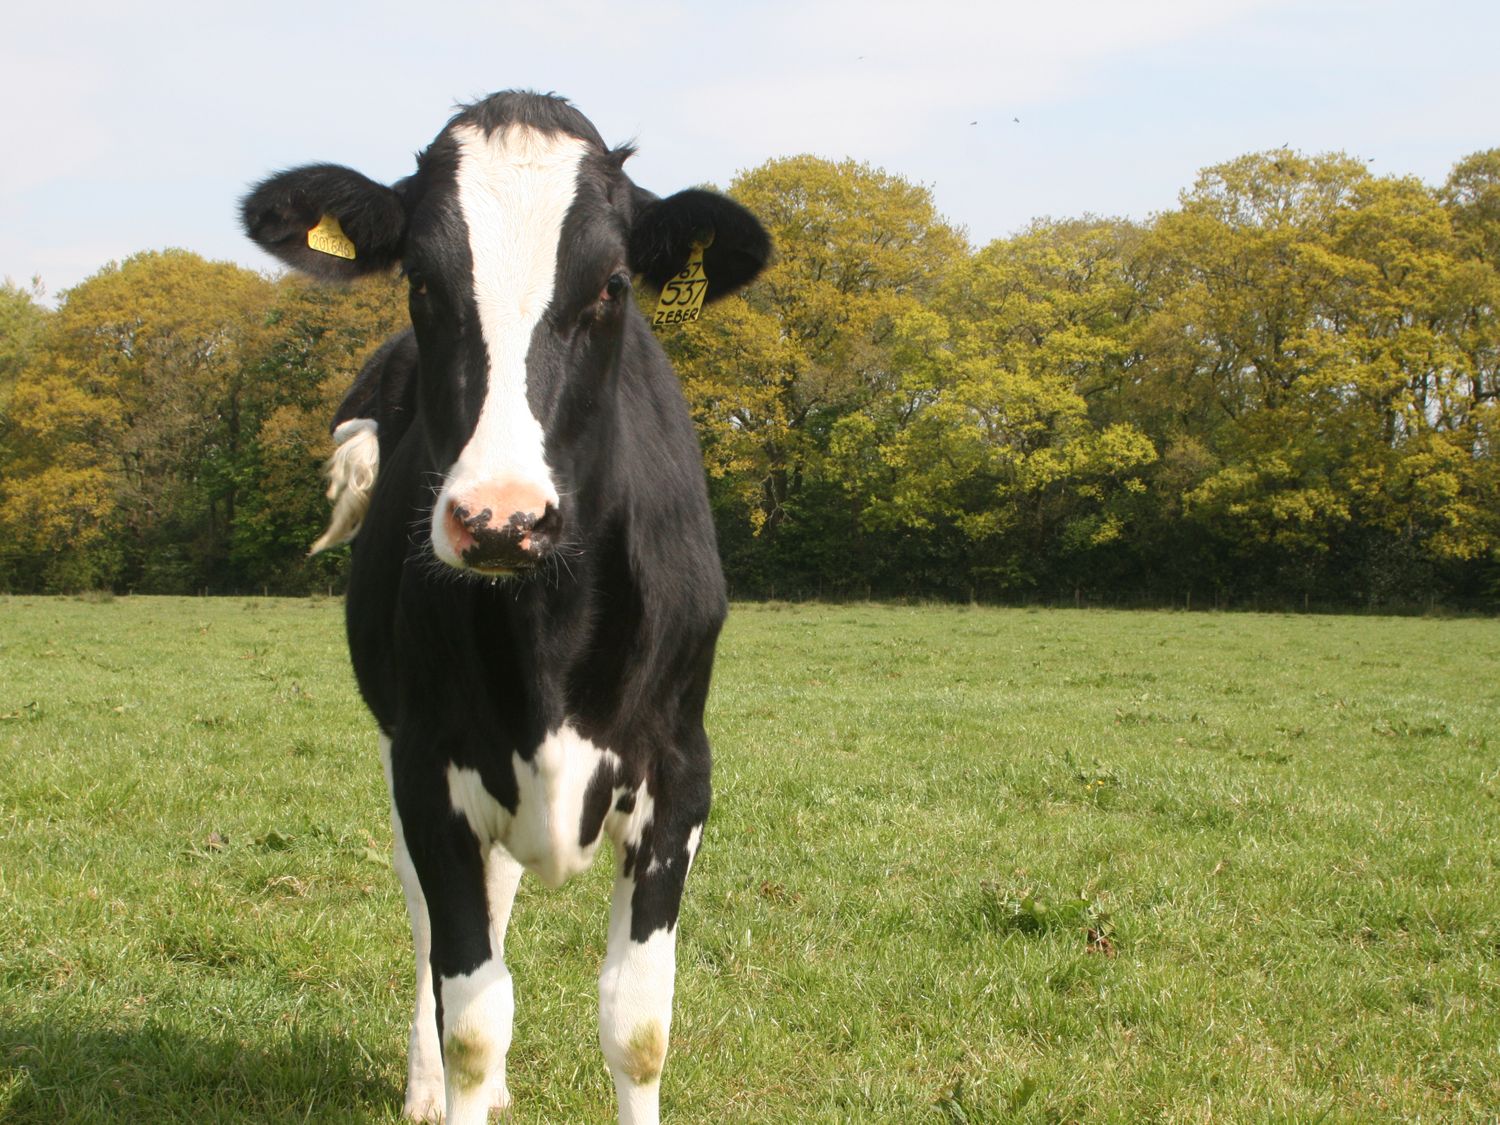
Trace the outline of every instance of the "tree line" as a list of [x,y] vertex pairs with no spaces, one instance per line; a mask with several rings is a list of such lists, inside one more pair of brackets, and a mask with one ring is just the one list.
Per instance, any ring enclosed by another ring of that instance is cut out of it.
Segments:
[[[1441,186],[1381,175],[1343,154],[1257,153],[1203,170],[1175,208],[1144,221],[1046,218],[977,250],[937,211],[928,189],[868,165],[802,156],[773,160],[736,178],[727,190],[764,220],[776,243],[775,263],[752,288],[707,309],[700,322],[661,330],[699,426],[726,568],[738,596],[917,597],[1194,604],[1447,605],[1492,608],[1500,601],[1500,319],[1500,148],[1463,158]],[[328,452],[327,421],[365,356],[406,322],[404,287],[392,277],[337,290],[168,249],[109,264],[47,309],[36,287],[0,287],[0,587],[11,591],[302,592],[339,586],[346,558],[305,555],[326,514],[316,468]]]

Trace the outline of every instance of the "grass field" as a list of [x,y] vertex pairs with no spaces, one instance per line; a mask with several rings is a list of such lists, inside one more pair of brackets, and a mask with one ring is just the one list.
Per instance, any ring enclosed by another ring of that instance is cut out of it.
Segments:
[[[736,607],[724,639],[709,722],[716,749],[716,808],[683,912],[676,1023],[663,1091],[670,1122],[1314,1121],[1493,1121],[1500,1105],[1500,625],[1497,621],[773,605]],[[0,598],[0,1119],[8,1121],[395,1121],[399,1113],[411,969],[372,728],[351,686],[336,601]],[[558,893],[523,883],[507,951],[519,998],[510,1074],[517,1122],[610,1122],[614,1101],[595,1039],[595,975],[603,954],[609,875],[606,861]]]

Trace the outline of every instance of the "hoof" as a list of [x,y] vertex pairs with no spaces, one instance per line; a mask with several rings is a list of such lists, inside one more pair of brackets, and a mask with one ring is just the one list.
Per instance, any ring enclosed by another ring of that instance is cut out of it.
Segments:
[[408,1095],[402,1114],[404,1119],[417,1122],[441,1122],[445,1115],[445,1092],[439,1085],[435,1090],[413,1091]]
[[502,1080],[495,1089],[490,1102],[490,1114],[503,1114],[510,1110],[512,1103],[512,1099],[506,1083]]

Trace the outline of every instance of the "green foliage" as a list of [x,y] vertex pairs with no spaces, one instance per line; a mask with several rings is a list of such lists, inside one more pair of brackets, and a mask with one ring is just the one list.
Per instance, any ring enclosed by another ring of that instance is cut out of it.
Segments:
[[765,592],[864,592],[1066,596],[1082,587],[1156,597],[1428,600],[1435,584],[1472,598],[1494,577],[1500,544],[1495,450],[1497,172],[1494,153],[1468,158],[1441,192],[1407,179],[1378,179],[1350,158],[1274,151],[1207,168],[1176,210],[1144,225],[1104,219],[1042,222],[971,254],[959,248],[922,189],[862,166],[802,158],[772,162],[733,185],[741,199],[767,218],[778,248],[777,266],[726,313],[669,340],[704,432],[727,555],[740,588]]
[[29,364],[33,350],[46,322],[48,311],[40,302],[45,293],[38,278],[27,287],[21,287],[7,278],[0,285],[0,418],[4,418],[9,400],[21,372]]
[[711,474],[736,480],[734,491],[753,530],[772,539],[785,521],[798,519],[808,479],[827,474],[830,434],[842,418],[865,411],[883,397],[902,394],[914,323],[928,317],[925,307],[943,271],[966,254],[963,239],[938,216],[929,191],[867,165],[799,156],[770,162],[737,178],[729,192],[764,221],[777,248],[774,262],[753,288],[667,340],[703,432]]
[[25,295],[6,290],[0,303],[4,355],[24,356],[5,414],[4,444],[0,448],[0,579],[17,588],[68,590],[103,586],[152,592],[245,587],[307,590],[338,580],[339,560],[304,561],[324,512],[315,474],[327,448],[327,420],[367,353],[404,322],[404,301],[388,278],[343,290],[320,289],[292,279],[271,282],[251,271],[174,249],[112,264],[66,293],[55,314],[9,315]]
[[[1246,602],[1497,605],[1500,597],[1500,149],[1465,157],[1440,188],[1373,173],[1350,157],[1268,150],[1206,168],[1173,209],[1143,224],[1097,217],[1041,221],[976,251],[936,210],[929,190],[879,168],[802,156],[773,160],[736,178],[729,190],[767,222],[777,251],[758,283],[663,335],[698,423],[720,539],[733,588],[742,594]],[[304,556],[326,513],[316,478],[330,414],[366,355],[406,320],[401,286],[384,277],[344,290],[264,277],[176,250],[109,265],[46,311],[37,286],[0,288],[0,589],[307,590],[338,586],[343,559]]]
[[241,470],[243,493],[229,551],[231,583],[241,587],[268,587],[281,593],[315,590],[339,583],[344,560],[336,555],[308,559],[305,552],[327,520],[327,506],[317,482],[317,468],[329,451],[328,424],[358,369],[381,342],[407,324],[405,287],[389,278],[375,277],[338,290],[290,277],[281,281],[267,321],[273,340],[248,375],[257,392],[253,405],[254,431]]
[[107,267],[66,294],[17,383],[12,402],[13,433],[0,516],[6,538],[41,562],[40,581],[53,588],[100,582],[157,591],[187,589],[220,558],[233,514],[233,491],[216,480],[221,461],[235,456],[246,366],[256,351],[272,286],[257,275],[225,263],[211,263],[184,251],[142,254]]

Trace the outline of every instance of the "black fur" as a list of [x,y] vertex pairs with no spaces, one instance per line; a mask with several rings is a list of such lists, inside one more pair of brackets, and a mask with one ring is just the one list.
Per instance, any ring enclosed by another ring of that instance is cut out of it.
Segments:
[[552,94],[540,95],[527,91],[501,91],[462,109],[450,120],[448,128],[464,123],[478,126],[488,133],[513,125],[527,126],[545,132],[566,134],[580,138],[602,152],[608,148],[591,121],[566,99]]
[[[283,172],[261,183],[242,199],[241,214],[244,229],[251,239],[291,267],[325,280],[347,280],[369,273],[390,270],[401,258],[406,217],[398,193],[348,168],[330,164],[318,164]],[[309,248],[306,236],[325,214],[334,216],[357,250],[352,261]]]
[[632,269],[658,290],[685,266],[694,243],[710,241],[702,259],[709,284],[704,300],[712,302],[742,287],[760,273],[769,258],[771,242],[763,227],[748,211],[722,196],[700,189],[687,189],[668,198],[645,202],[631,228],[629,254]]
[[[629,150],[609,150],[587,119],[559,98],[505,92],[461,111],[419,159],[417,172],[396,191],[326,164],[280,175],[253,191],[243,207],[250,236],[297,268],[338,277],[337,259],[309,258],[296,245],[323,210],[336,214],[359,249],[361,266],[400,258],[412,285],[413,330],[391,340],[367,363],[334,420],[377,419],[381,461],[373,498],[354,546],[347,606],[348,639],[361,694],[392,743],[393,796],[431,914],[434,969],[445,976],[470,971],[491,955],[478,840],[450,805],[445,773],[450,764],[475,769],[492,797],[514,813],[520,799],[513,761],[530,759],[545,737],[567,723],[620,759],[616,773],[596,775],[584,802],[579,843],[597,841],[616,786],[647,786],[655,818],[621,863],[636,881],[630,931],[637,942],[676,922],[691,832],[708,814],[710,757],[702,717],[726,601],[696,436],[676,376],[629,293],[610,281],[629,267],[659,285],[682,267],[695,241],[713,235],[705,261],[711,300],[749,282],[768,258],[770,242],[757,220],[728,199],[695,189],[661,200],[633,186],[621,169]],[[529,578],[499,582],[447,568],[432,555],[429,518],[436,488],[471,434],[485,393],[488,361],[473,297],[467,232],[455,200],[456,124],[499,130],[512,122],[572,134],[590,146],[563,229],[551,304],[533,335],[527,359],[527,398],[545,436],[545,456],[563,500],[557,542]]]
[[353,385],[336,411],[330,427],[331,432],[345,422],[361,418],[374,419],[377,423],[377,436],[383,461],[392,454],[409,427],[415,414],[418,352],[414,333],[408,329],[387,340],[364,364]]

